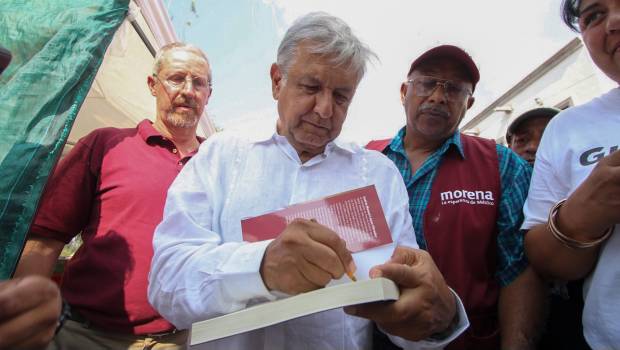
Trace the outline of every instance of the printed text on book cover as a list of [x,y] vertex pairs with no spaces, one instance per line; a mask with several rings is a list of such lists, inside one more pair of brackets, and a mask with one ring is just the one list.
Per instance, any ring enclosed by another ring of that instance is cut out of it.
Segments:
[[241,223],[244,241],[252,242],[275,238],[283,231],[290,222],[297,218],[312,219],[336,232],[347,244],[347,248],[353,253],[386,244],[391,243],[392,239],[375,187],[373,185],[341,193],[313,201],[293,205],[277,211],[254,217],[244,219]]

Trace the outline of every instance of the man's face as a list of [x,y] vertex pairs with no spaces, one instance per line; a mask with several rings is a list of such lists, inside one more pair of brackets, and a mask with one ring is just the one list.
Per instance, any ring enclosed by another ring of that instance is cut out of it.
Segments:
[[538,117],[532,117],[521,124],[515,131],[511,138],[511,141],[509,147],[516,153],[532,165],[534,164],[537,150],[545,128],[550,121],[549,117],[542,116]]
[[[464,67],[460,63],[449,58],[438,58],[424,63],[415,69],[409,76],[408,81],[401,85],[401,98],[407,117],[407,132],[413,133],[413,137],[431,141],[441,141],[446,139],[455,132],[466,111],[473,105],[474,99],[471,95],[473,87]],[[419,81],[428,77],[445,81],[449,81],[467,90],[465,93],[455,98],[456,94],[446,94],[446,85],[436,86],[429,96],[418,96],[420,91],[416,92],[417,83],[411,81]]]
[[620,82],[620,0],[582,0],[579,9],[579,26],[585,44],[595,64],[608,76],[616,82]]
[[280,135],[285,136],[290,143],[296,150],[301,160],[305,161],[323,152],[326,145],[339,135],[349,107],[358,83],[358,77],[355,71],[345,68],[332,66],[327,58],[309,54],[301,44],[285,78],[280,67],[275,63],[271,68],[272,90],[273,96],[278,102],[278,115],[277,130]]
[[157,111],[157,117],[168,126],[186,128],[191,128],[196,126],[210,97],[211,91],[210,85],[209,66],[203,57],[194,52],[181,49],[173,49],[165,54],[159,72],[152,76],[148,76],[148,84],[152,95],[156,97]]

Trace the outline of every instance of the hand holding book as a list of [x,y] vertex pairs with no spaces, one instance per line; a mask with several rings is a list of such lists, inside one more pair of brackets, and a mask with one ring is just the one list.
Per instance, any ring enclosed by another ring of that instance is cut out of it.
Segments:
[[[374,186],[368,186],[314,201],[297,204],[277,211],[241,220],[244,240],[252,242],[273,239],[266,249],[260,268],[260,274],[267,288],[291,295],[274,301],[258,304],[242,310],[193,324],[191,343],[193,345],[264,327],[311,314],[351,305],[398,299],[399,291],[394,282],[384,278],[368,279],[368,270],[377,263],[386,261],[393,250],[392,238]],[[344,281],[352,276],[359,267],[361,282]],[[356,267],[351,251],[359,261]],[[345,273],[350,276],[341,279]]]
[[453,323],[457,314],[455,296],[450,290],[431,257],[428,253],[422,250],[399,246],[395,250],[390,261],[372,268],[370,274],[372,278],[388,278],[396,283],[400,290],[400,298],[393,303],[370,303],[345,307],[344,310],[349,314],[373,320],[386,332],[413,341],[425,339],[433,335],[446,331]]
[[[442,341],[453,339],[468,326],[466,317],[456,317],[457,297],[450,291],[429,254],[417,249],[399,246],[396,250],[376,192],[372,185],[309,202],[297,204],[265,214],[244,219],[241,223],[244,241],[252,242],[273,239],[264,254],[260,273],[267,288],[291,295],[197,323],[192,328],[192,345],[253,330],[311,314],[347,306],[349,313],[376,321],[388,333],[410,340],[418,340],[448,329],[453,331],[447,336],[441,336]],[[345,277],[337,281],[333,280],[357,270],[360,282],[351,282]],[[454,319],[460,320],[457,331],[450,327]],[[464,310],[459,302],[459,310]]]

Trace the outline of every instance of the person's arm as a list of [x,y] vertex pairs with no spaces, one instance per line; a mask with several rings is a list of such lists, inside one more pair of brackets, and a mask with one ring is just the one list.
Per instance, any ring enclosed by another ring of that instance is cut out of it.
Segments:
[[[153,241],[154,252],[149,273],[148,300],[159,313],[179,329],[187,329],[195,322],[239,310],[245,307],[250,299],[265,299],[270,297],[270,293],[263,283],[259,273],[260,263],[269,241],[265,241],[247,244],[240,242],[225,242],[223,237],[216,232],[215,201],[224,199],[222,192],[226,190],[226,185],[217,183],[220,178],[223,182],[227,177],[219,175],[220,166],[226,167],[217,163],[217,158],[210,156],[214,152],[212,142],[217,135],[202,144],[198,152],[184,167],[169,188],[162,221],[155,230]],[[209,152],[205,152],[205,147],[209,147]]]
[[38,276],[30,276],[23,278],[18,278],[6,281],[0,283],[0,350],[19,349],[39,349],[44,348],[54,335],[56,329],[61,308],[60,292],[57,287],[51,280]]
[[533,227],[527,232],[525,242],[525,248],[531,264],[545,279],[550,280],[556,279],[569,281],[583,278],[589,274],[594,267],[599,255],[600,246],[584,249],[572,249],[567,247],[553,237],[546,224],[541,224]]
[[[590,174],[578,188],[569,196],[564,204],[559,210],[556,217],[556,223],[559,230],[566,236],[578,241],[585,242],[595,241],[605,234],[606,230],[620,222],[620,166],[620,150],[600,160]],[[526,236],[526,248],[528,256],[533,266],[544,275],[553,278],[567,280],[575,280],[587,276],[594,267],[598,258],[600,244],[590,248],[578,249],[568,247],[553,237],[546,223],[532,227]]]
[[54,269],[55,264],[65,244],[65,243],[56,239],[32,236],[26,243],[15,272],[15,277],[21,277],[31,275],[39,275],[47,277],[51,277]]
[[352,258],[341,239],[332,231],[319,224],[306,220],[298,220],[291,223],[277,239],[250,243],[237,241],[242,232],[221,232],[220,209],[223,205],[230,187],[218,181],[227,181],[229,177],[219,172],[231,165],[230,159],[218,151],[217,137],[209,140],[183,169],[169,189],[162,222],[157,227],[153,240],[154,251],[149,278],[148,297],[151,304],[167,319],[180,329],[189,328],[193,323],[245,308],[251,302],[260,302],[277,298],[271,290],[293,294],[322,287],[334,277],[339,277],[351,266]]
[[50,178],[43,193],[38,210],[32,225],[23,251],[15,273],[16,277],[35,274],[48,277],[52,275],[55,264],[64,246],[86,226],[90,217],[96,190],[97,177],[96,173],[101,155],[93,154],[93,145],[97,139],[98,133],[93,132],[79,141],[65,158],[60,161]]
[[534,349],[540,334],[545,315],[542,307],[546,299],[544,282],[529,268],[524,249],[524,242],[523,232],[519,230],[523,222],[523,208],[528,192],[532,170],[529,165],[510,150],[498,146],[502,191],[497,221],[498,234],[497,241],[497,251],[498,261],[496,277],[501,287],[498,304],[498,314],[502,349]]
[[538,341],[541,329],[544,327],[545,313],[545,303],[547,291],[547,286],[544,280],[529,266],[513,281],[508,285],[501,289],[498,308],[499,312],[500,331],[502,342],[502,349],[506,350],[515,349],[535,349]]

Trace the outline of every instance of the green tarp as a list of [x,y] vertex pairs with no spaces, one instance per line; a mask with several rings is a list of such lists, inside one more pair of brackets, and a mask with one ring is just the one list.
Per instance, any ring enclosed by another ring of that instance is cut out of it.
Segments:
[[128,0],[0,0],[0,44],[12,52],[13,60],[0,79],[0,279],[8,278],[14,268],[46,181],[60,154],[79,110],[89,90],[109,44],[115,32],[125,17],[128,9]]

